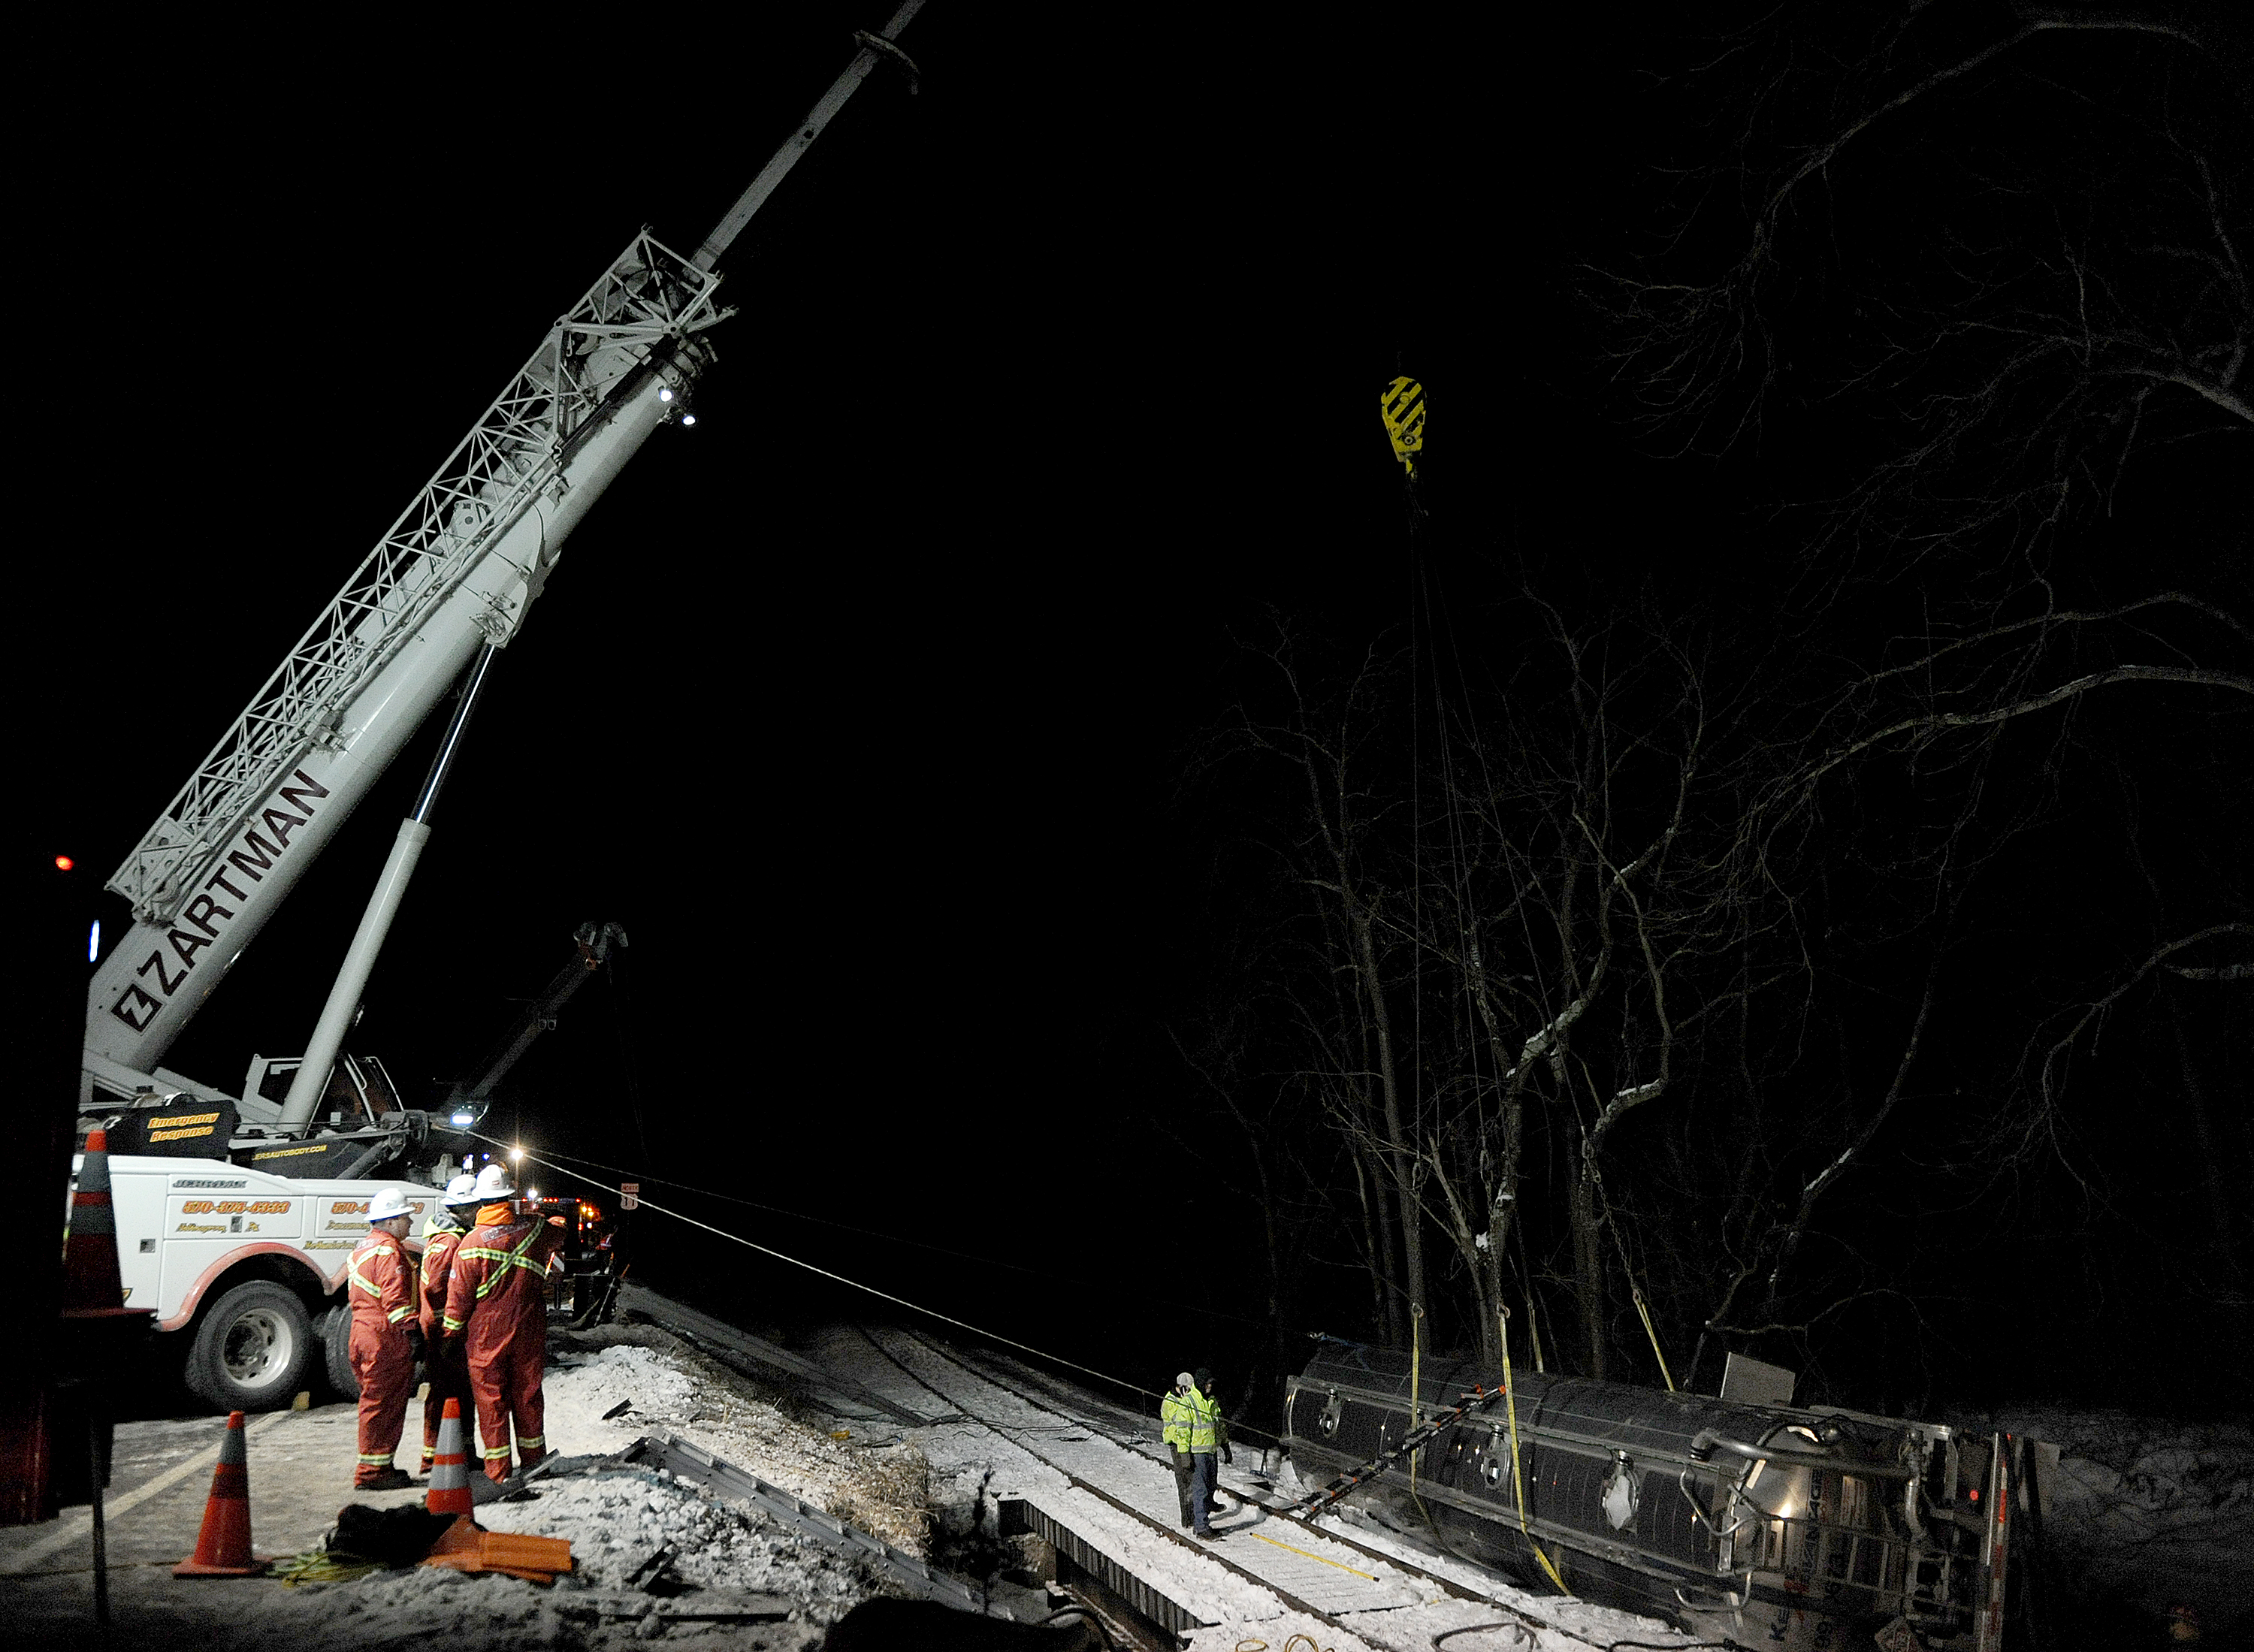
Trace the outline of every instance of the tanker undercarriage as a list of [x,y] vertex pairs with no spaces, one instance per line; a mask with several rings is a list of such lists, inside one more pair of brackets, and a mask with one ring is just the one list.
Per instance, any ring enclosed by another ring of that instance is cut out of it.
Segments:
[[1548,1569],[1576,1596],[1672,1620],[1688,1632],[1733,1645],[1818,1652],[1867,1648],[1985,1652],[2003,1647],[2010,1530],[2031,1522],[2040,1448],[2032,1441],[1842,1410],[1677,1393],[1523,1373],[1508,1393],[1476,1362],[1427,1361],[1413,1394],[1408,1354],[1344,1345],[1328,1348],[1288,1385],[1284,1434],[1298,1474],[1310,1487],[1337,1475],[1311,1503],[1348,1498],[1393,1525],[1538,1590],[1552,1588]]

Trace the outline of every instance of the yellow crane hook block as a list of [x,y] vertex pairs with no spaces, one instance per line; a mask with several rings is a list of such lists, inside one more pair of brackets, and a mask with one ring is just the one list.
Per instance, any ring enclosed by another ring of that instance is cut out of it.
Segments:
[[1412,478],[1415,474],[1415,458],[1421,452],[1426,410],[1424,388],[1419,382],[1405,376],[1396,376],[1381,394],[1381,412],[1393,451]]

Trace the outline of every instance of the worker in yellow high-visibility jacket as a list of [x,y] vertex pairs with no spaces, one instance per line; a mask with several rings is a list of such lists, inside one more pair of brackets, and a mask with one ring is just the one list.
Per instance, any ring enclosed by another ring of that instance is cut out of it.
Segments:
[[[1211,1451],[1216,1461],[1209,1463],[1204,1498],[1200,1506],[1208,1521],[1222,1511],[1215,1495],[1218,1485],[1217,1463],[1233,1460],[1228,1425],[1222,1412],[1213,1373],[1208,1368],[1199,1368],[1194,1376],[1194,1388],[1203,1400],[1212,1438]],[[1197,1450],[1194,1429],[1193,1432],[1193,1452]]]
[[1160,1411],[1163,1440],[1170,1449],[1178,1489],[1181,1527],[1190,1528],[1203,1522],[1193,1515],[1194,1460],[1191,1446],[1199,1411],[1192,1375],[1186,1371],[1178,1373],[1173,1389],[1162,1398]]
[[1194,1516],[1194,1536],[1214,1539],[1222,1535],[1211,1529],[1210,1518],[1218,1510],[1214,1494],[1217,1482],[1217,1453],[1225,1437],[1225,1425],[1222,1421],[1218,1402],[1207,1392],[1212,1382],[1210,1372],[1201,1368],[1196,1375],[1186,1396],[1193,1410],[1188,1445],[1192,1458],[1191,1508]]
[[1173,1390],[1163,1398],[1161,1407],[1162,1436],[1171,1450],[1180,1504],[1181,1523],[1203,1538],[1218,1536],[1209,1527],[1208,1516],[1214,1506],[1215,1453],[1222,1432],[1218,1405],[1201,1392],[1189,1372],[1178,1373]]

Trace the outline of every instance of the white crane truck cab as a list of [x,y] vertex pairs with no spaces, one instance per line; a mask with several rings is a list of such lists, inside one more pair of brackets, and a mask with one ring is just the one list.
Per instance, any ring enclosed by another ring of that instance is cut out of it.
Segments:
[[111,1155],[109,1168],[126,1306],[153,1308],[158,1331],[195,1330],[183,1368],[189,1390],[220,1410],[263,1410],[287,1405],[298,1392],[323,1382],[350,1397],[358,1392],[344,1353],[350,1310],[342,1289],[346,1258],[368,1231],[368,1202],[383,1186],[399,1187],[416,1219],[407,1244],[419,1253],[442,1191],[406,1181],[295,1180],[213,1158]]

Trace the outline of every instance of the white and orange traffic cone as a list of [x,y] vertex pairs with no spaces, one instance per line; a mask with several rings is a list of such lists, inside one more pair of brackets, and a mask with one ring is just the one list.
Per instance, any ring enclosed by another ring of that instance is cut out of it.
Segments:
[[74,1194],[64,1261],[62,1295],[64,1316],[80,1319],[117,1315],[137,1311],[126,1310],[121,1278],[105,1130],[94,1129],[88,1137]]
[[245,1413],[238,1410],[231,1412],[193,1555],[173,1568],[175,1578],[252,1576],[263,1572],[272,1558],[253,1553],[244,1438]]
[[466,1516],[472,1514],[473,1503],[468,1477],[459,1399],[449,1398],[445,1401],[426,1491],[426,1508],[429,1513]]

